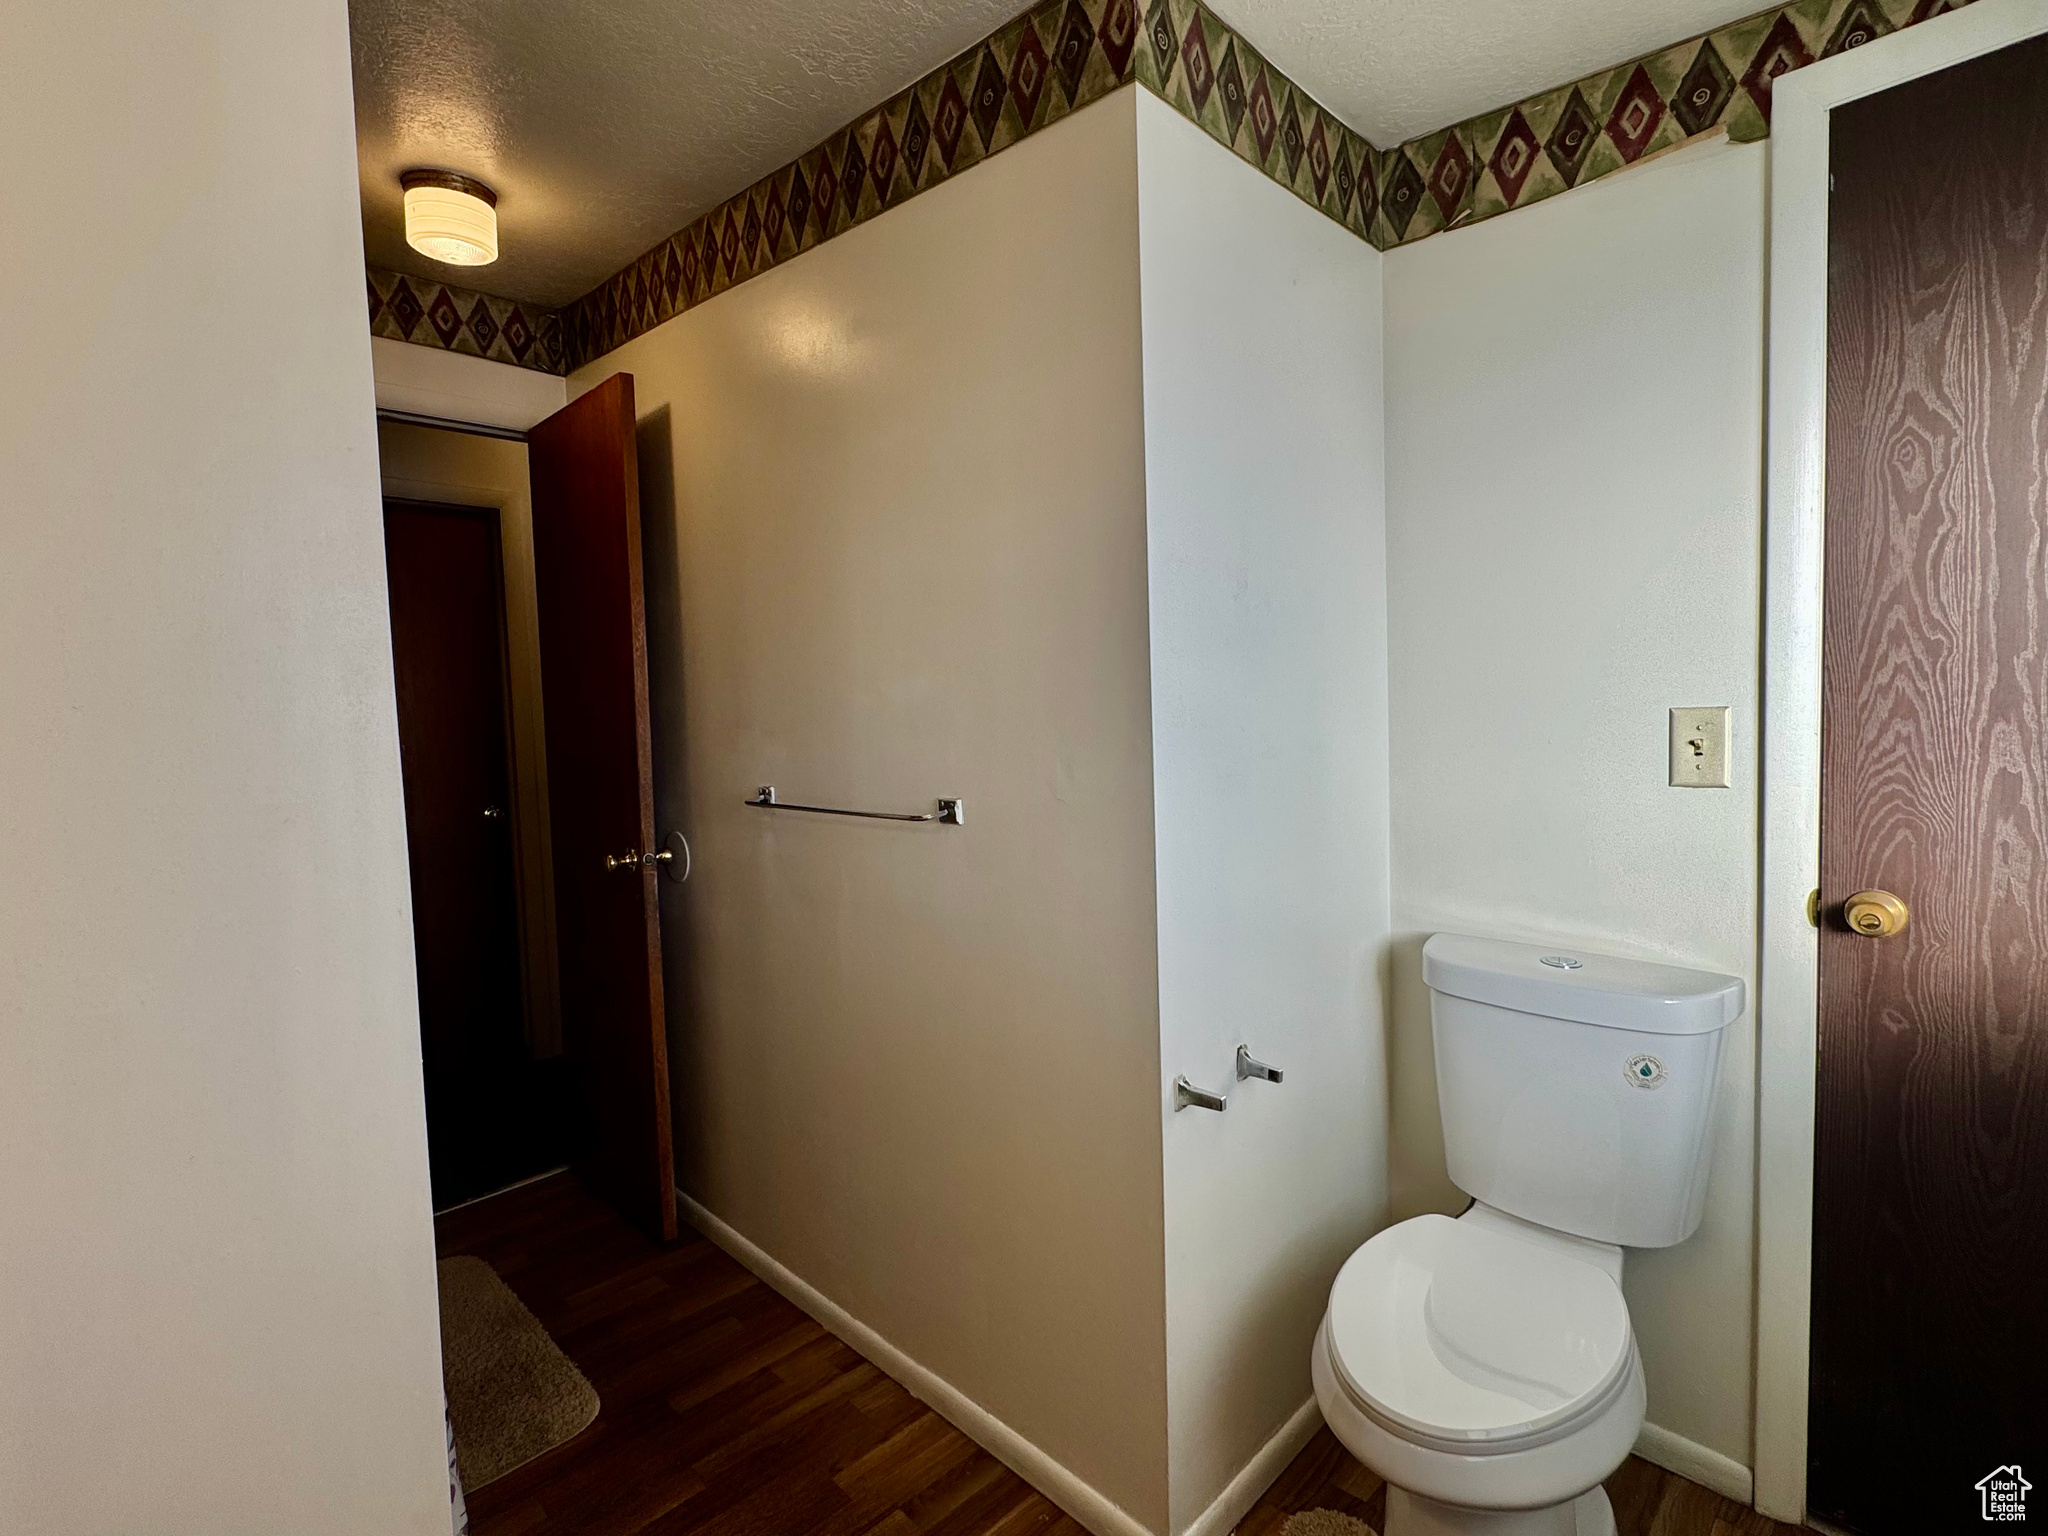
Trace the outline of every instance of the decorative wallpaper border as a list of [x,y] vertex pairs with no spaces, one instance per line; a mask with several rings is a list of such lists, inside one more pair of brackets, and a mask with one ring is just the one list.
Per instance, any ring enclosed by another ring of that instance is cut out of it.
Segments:
[[371,335],[436,347],[553,374],[567,373],[559,312],[540,306],[493,297],[459,287],[369,267],[366,272]]
[[1402,144],[1382,157],[1382,213],[1373,241],[1383,250],[1532,204],[1619,170],[1693,137],[1724,130],[1737,143],[1768,136],[1771,83],[1780,75],[1968,4],[1970,0],[1797,0]]
[[1145,85],[1263,172],[1367,239],[1373,208],[1373,151],[1195,0],[1077,0],[1046,0],[803,156],[714,208],[572,304],[564,312],[569,368],[577,367],[697,304],[928,190],[1134,80]]
[[369,273],[372,333],[564,374],[700,303],[904,202],[1127,84],[1140,83],[1268,177],[1383,251],[1532,204],[1710,132],[1749,142],[1768,135],[1771,83],[1783,73],[1964,6],[1971,0],[1796,0],[1383,151],[1340,122],[1197,0],[1046,0],[818,146],[703,215],[558,312],[378,270]]
[[1378,208],[1380,153],[1268,62],[1247,41],[1194,0],[1156,0],[1146,17],[1146,47],[1141,49],[1135,79],[1258,170],[1357,235],[1370,240]]

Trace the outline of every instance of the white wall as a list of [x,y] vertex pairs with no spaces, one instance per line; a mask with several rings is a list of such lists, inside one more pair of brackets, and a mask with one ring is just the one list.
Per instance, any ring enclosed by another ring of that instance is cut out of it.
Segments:
[[0,13],[0,140],[11,147],[0,243],[0,720],[0,1209],[0,1528],[43,1536],[444,1533],[449,1529],[418,1033],[354,166],[347,15],[339,0],[198,0],[188,5],[89,0]]
[[[1393,1179],[1397,1216],[1464,1205],[1445,1177],[1418,947],[1434,929],[1573,942],[1754,977],[1765,148],[1709,143],[1555,200],[1389,254],[1385,270],[1394,902],[1397,929]],[[1677,1249],[1629,1254],[1625,1285],[1648,1376],[1650,1422],[1735,1464],[1749,1465],[1752,1344],[1754,1013],[1732,1027],[1706,1218],[1700,1232]],[[1690,704],[1734,706],[1733,790],[1667,788],[1666,710]]]
[[[1385,1219],[1387,1114],[1381,973],[1388,931],[1386,671],[1379,253],[1240,161],[1149,93],[1137,93],[1158,893],[1172,1529],[1185,1530],[1273,1435],[1294,1420],[1268,1477],[1314,1426],[1309,1351],[1337,1267]],[[1214,1091],[1231,1087],[1238,1043],[1286,1070],[1285,1083],[1237,1086],[1226,1114],[1171,1110],[1170,1078],[1178,1071]],[[1260,1488],[1251,1483],[1211,1519],[1225,1531]]]
[[[680,1183],[712,1213],[1154,1531],[1166,1518],[1164,1321],[1136,173],[1134,92],[1122,92],[794,262],[692,309],[572,377],[574,393],[621,369],[634,374],[641,424],[658,817],[696,845],[693,881],[664,891]],[[919,810],[941,794],[965,797],[962,829],[769,814],[742,804],[764,782],[794,801]]]
[[561,377],[481,358],[383,337],[371,337],[378,408],[466,423],[526,430],[567,403],[567,382]]
[[[528,454],[522,442],[385,420],[377,424],[382,489],[386,496],[498,510],[506,632],[506,664],[511,742],[511,807],[518,857],[515,865],[520,913],[522,998],[530,1044],[539,1057],[559,1055],[562,1049],[554,884],[549,821]],[[384,390],[384,368],[379,367],[379,391]]]

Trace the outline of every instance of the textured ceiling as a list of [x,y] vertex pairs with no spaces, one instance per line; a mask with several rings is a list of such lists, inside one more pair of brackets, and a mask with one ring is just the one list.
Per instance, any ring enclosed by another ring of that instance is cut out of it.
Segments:
[[1762,9],[1770,0],[1209,0],[1215,11],[1330,110],[1382,149],[1723,25]]
[[[1025,7],[1019,0],[532,0],[351,0],[358,140],[367,257],[373,264],[547,305],[574,299],[713,204],[814,146],[849,121],[984,37]],[[418,257],[403,242],[400,173],[415,166],[455,169],[482,179],[499,193],[501,259],[485,268],[452,268]]]
[[[1028,3],[1024,0],[477,0],[352,0],[358,139],[367,255],[372,264],[554,306],[582,295],[656,242],[995,30]],[[1756,0],[1211,0],[1218,13],[1340,117],[1383,147],[1721,25],[1757,9]],[[445,268],[404,245],[398,175],[415,166],[456,169],[484,180],[500,193],[501,260],[484,269]]]

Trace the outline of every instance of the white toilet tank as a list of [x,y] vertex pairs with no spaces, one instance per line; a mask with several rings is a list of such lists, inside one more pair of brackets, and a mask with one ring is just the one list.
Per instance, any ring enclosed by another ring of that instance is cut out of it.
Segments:
[[1714,1129],[1714,1108],[1725,1029],[1744,1011],[1741,978],[1557,948],[1437,933],[1424,946],[1424,979],[1430,988],[1437,1082],[1450,1178],[1485,1205],[1556,1230],[1621,1246],[1651,1248],[1680,1243],[1697,1228],[1702,1214]]

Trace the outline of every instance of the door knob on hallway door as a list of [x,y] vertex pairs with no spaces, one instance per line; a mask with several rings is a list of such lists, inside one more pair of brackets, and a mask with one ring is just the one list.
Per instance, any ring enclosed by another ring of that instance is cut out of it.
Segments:
[[[663,871],[678,885],[688,879],[692,862],[688,844],[680,832],[670,832],[661,850],[642,853],[630,848],[622,854],[604,856],[605,869],[609,872],[644,869]],[[682,856],[679,863],[676,856],[679,848]]]
[[1878,888],[1858,892],[1848,898],[1844,905],[1844,917],[1851,930],[1861,936],[1875,938],[1886,938],[1894,936],[1905,929],[1911,919],[1908,907],[1901,897]]

